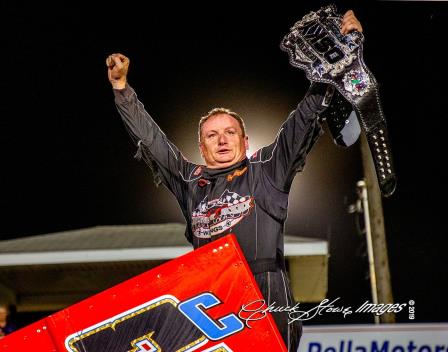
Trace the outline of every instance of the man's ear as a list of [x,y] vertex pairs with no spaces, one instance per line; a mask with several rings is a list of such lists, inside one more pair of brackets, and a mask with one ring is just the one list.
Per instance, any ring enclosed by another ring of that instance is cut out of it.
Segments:
[[249,150],[249,139],[247,135],[244,137],[244,143],[246,151]]
[[199,142],[198,145],[199,149],[202,159],[204,159],[205,161],[204,154],[204,146],[202,142]]

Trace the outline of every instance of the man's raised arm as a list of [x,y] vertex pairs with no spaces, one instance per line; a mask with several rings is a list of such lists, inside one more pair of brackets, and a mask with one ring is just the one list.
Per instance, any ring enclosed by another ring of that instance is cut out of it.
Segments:
[[181,203],[185,202],[185,183],[189,181],[196,166],[185,159],[175,145],[171,143],[145,109],[142,103],[138,100],[135,92],[129,85],[127,81],[127,75],[130,61],[127,57],[121,54],[112,54],[106,59],[106,63],[108,70],[108,77],[113,89],[115,97],[115,103],[125,125],[138,149],[136,157],[140,159],[143,158],[153,170],[156,182],[162,181],[165,184]]
[[[273,143],[260,149],[255,156],[251,158],[252,162],[262,163],[263,170],[273,184],[282,191],[288,192],[291,186],[295,174],[304,167],[306,157],[322,131],[317,117],[327,108],[322,103],[327,90],[327,85],[322,83],[313,83],[307,93],[304,99],[299,103],[297,108],[289,116],[287,120],[283,123],[277,136]],[[348,10],[344,15],[341,22],[340,30],[343,35],[355,30],[362,32],[362,26],[352,10]]]

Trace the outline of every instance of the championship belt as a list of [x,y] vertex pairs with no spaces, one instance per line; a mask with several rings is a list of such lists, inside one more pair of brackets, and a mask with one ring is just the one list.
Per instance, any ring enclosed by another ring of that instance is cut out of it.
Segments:
[[394,192],[396,185],[396,180],[385,117],[382,108],[376,79],[364,63],[362,53],[364,36],[360,32],[353,31],[346,35],[340,34],[340,26],[342,19],[334,5],[329,5],[308,14],[295,24],[281,42],[281,49],[289,53],[289,62],[294,66],[304,70],[308,79],[313,82],[327,83],[335,87],[338,93],[342,96],[353,106],[362,128],[365,132],[373,159],[381,192],[385,197],[389,196]]
[[322,121],[326,121],[334,142],[336,144],[344,147],[348,147],[354,144],[358,140],[361,133],[361,128],[356,114],[351,103],[344,98],[332,85],[326,85],[327,89],[322,104],[326,109],[318,115]]

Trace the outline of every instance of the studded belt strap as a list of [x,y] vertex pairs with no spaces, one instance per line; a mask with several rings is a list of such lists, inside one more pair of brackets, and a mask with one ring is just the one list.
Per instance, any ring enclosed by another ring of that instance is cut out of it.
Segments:
[[294,24],[290,31],[283,39],[280,47],[289,54],[289,60],[292,65],[304,70],[308,79],[317,82],[329,83],[335,87],[342,96],[352,104],[363,130],[365,131],[374,163],[381,192],[385,197],[389,196],[394,192],[396,185],[396,177],[393,164],[386,122],[380,100],[377,81],[364,63],[362,53],[364,36],[360,33],[355,31],[343,36],[339,29],[342,18],[337,12],[335,5],[328,5],[315,12],[311,12]]

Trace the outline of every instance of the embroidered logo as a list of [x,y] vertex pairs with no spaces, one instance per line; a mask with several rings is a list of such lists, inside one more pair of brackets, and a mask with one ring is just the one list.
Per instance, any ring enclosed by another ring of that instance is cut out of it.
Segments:
[[252,160],[256,158],[260,150],[255,151],[251,156],[250,159]]
[[247,166],[242,169],[238,169],[236,170],[231,174],[227,175],[227,181],[230,182],[236,177],[243,175],[247,170]]
[[201,174],[202,170],[202,168],[200,165],[199,168],[198,166],[194,172],[194,176],[199,176],[197,175]]
[[207,197],[202,201],[193,212],[192,217],[192,229],[195,236],[199,238],[209,238],[224,232],[239,223],[245,216],[249,215],[251,210],[254,206],[253,197],[247,196],[241,196],[237,193],[225,190],[221,196],[217,199],[207,201]]
[[210,182],[210,181],[201,178],[200,180],[199,178],[198,185],[201,187],[203,187],[211,183]]

